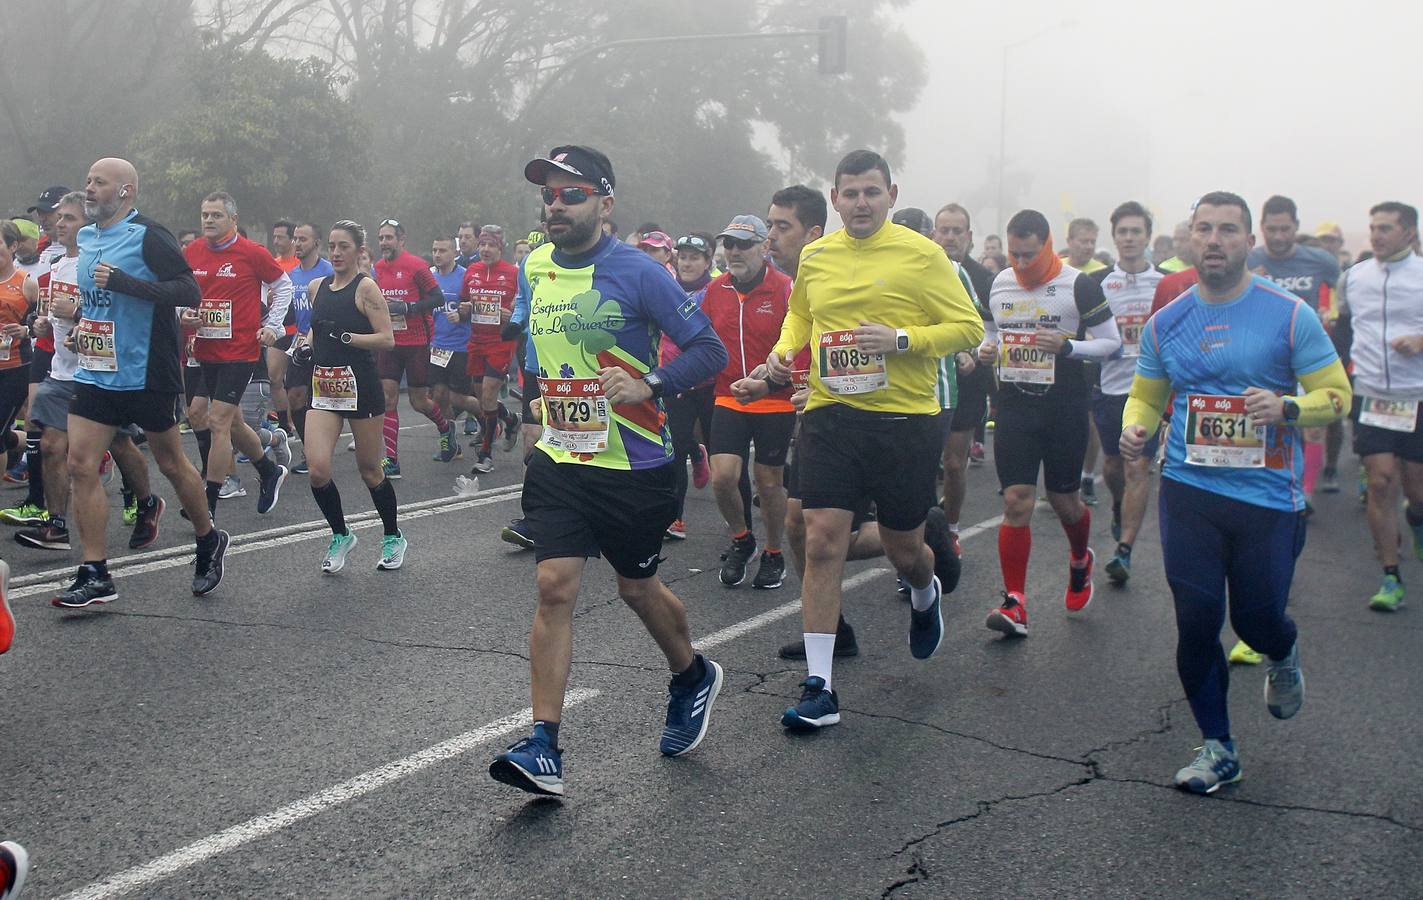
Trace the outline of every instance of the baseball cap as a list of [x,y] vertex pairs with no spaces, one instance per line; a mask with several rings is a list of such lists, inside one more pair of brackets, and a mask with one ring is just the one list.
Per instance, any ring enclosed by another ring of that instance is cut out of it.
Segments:
[[641,246],[648,245],[669,250],[673,250],[673,241],[665,232],[657,231],[652,231],[644,235],[638,242],[637,246]]
[[16,218],[11,221],[19,232],[22,238],[31,239],[38,239],[41,233],[39,225],[30,219],[22,218]]
[[526,164],[524,171],[526,179],[533,184],[545,185],[549,172],[559,170],[585,179],[598,186],[606,195],[613,196],[615,181],[611,164],[602,153],[591,148],[575,145],[564,145],[552,149],[546,157],[539,157]]
[[1329,236],[1338,237],[1342,237],[1342,230],[1337,223],[1327,221],[1321,223],[1316,229],[1314,233],[1316,237],[1325,237]]
[[755,215],[740,215],[733,218],[726,228],[717,235],[717,239],[726,238],[731,238],[739,240],[750,240],[763,241],[767,239],[769,235],[768,229],[764,221]]
[[688,234],[677,239],[675,246],[675,250],[690,249],[702,253],[709,257],[713,255],[713,250],[706,240],[701,235],[695,234]]
[[892,218],[894,224],[901,225],[926,236],[932,233],[933,229],[932,221],[922,209],[910,207],[896,212]]
[[52,186],[44,190],[40,195],[35,205],[29,209],[45,212],[50,212],[56,209],[61,199],[70,192],[68,188],[63,186]]

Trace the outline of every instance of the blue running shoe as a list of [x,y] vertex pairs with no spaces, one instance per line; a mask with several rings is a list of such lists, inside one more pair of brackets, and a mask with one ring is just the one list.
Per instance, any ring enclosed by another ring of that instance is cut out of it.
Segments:
[[1242,776],[1238,755],[1233,747],[1215,739],[1206,739],[1191,764],[1178,771],[1173,780],[1174,785],[1179,789],[1199,794],[1211,794],[1222,785],[1239,781]]
[[939,647],[943,637],[943,628],[941,611],[942,589],[938,576],[933,576],[932,585],[935,594],[933,602],[927,610],[921,611],[911,609],[911,617],[908,640],[913,657],[920,660],[932,657]]
[[786,709],[781,720],[783,727],[796,732],[808,732],[839,723],[838,698],[834,691],[826,689],[824,679],[817,676],[810,676],[802,684],[803,692],[800,700],[796,705]]
[[565,792],[560,751],[550,746],[541,728],[536,727],[533,735],[517,742],[495,757],[489,768],[489,774],[495,780],[527,792],[547,796],[562,797]]
[[1271,660],[1267,670],[1264,692],[1267,708],[1271,715],[1278,719],[1287,719],[1293,717],[1303,705],[1305,697],[1304,677],[1300,668],[1297,642],[1284,660]]
[[704,665],[703,678],[693,686],[679,687],[675,677],[669,687],[670,696],[666,721],[660,744],[660,752],[667,756],[681,756],[691,751],[699,745],[706,733],[711,709],[719,693],[723,680],[723,672],[719,665],[698,654]]

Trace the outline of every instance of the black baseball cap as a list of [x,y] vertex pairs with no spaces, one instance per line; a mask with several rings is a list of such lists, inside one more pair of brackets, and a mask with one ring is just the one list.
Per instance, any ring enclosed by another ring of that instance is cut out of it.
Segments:
[[40,194],[36,204],[30,209],[46,212],[50,212],[57,208],[61,199],[70,192],[69,188],[62,186],[53,186],[46,189]]
[[901,225],[926,236],[930,235],[933,230],[933,222],[922,209],[910,207],[896,212],[892,219],[893,224]]
[[524,171],[526,179],[533,184],[544,185],[551,170],[558,170],[586,179],[600,188],[604,194],[613,195],[616,180],[610,162],[604,154],[592,148],[576,145],[566,145],[553,148],[547,156],[534,159],[527,164]]

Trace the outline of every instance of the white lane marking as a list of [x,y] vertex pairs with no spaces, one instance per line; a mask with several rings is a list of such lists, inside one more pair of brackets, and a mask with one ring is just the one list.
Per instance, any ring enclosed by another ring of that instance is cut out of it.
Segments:
[[[695,647],[704,651],[728,642],[767,625],[793,615],[801,609],[801,598],[792,601],[748,619],[712,633],[694,642]],[[847,578],[842,581],[842,590],[849,590],[868,582],[890,571],[882,568],[874,568],[856,574]]]
[[[327,539],[331,533],[324,519],[299,526],[290,526],[245,535],[233,539],[226,557],[306,541]],[[401,522],[517,499],[521,496],[521,487],[517,485],[486,496],[477,496],[467,499],[449,498],[410,504],[399,513]],[[129,562],[118,568],[111,567],[111,574],[114,579],[192,565],[194,550],[190,547],[170,548],[178,552],[160,551],[162,557],[139,563]],[[10,598],[15,599],[48,594],[66,587],[73,578],[73,567],[40,574],[61,574],[59,578],[36,584],[32,582],[27,586],[10,592]],[[376,527],[381,524],[376,513],[370,512],[347,518],[348,530],[352,531]],[[132,560],[144,554],[135,554],[122,560]],[[253,540],[267,534],[265,539]]]
[[[407,757],[397,760],[262,816],[224,830],[144,864],[126,870],[66,895],[60,900],[103,900],[132,892],[254,840],[265,837],[351,799],[355,799],[434,764],[462,754],[487,741],[512,732],[529,723],[533,708],[527,708]],[[693,645],[704,650],[717,646],[792,614],[801,607],[799,599],[695,640]],[[842,589],[849,590],[889,571],[880,567],[852,575],[842,581]],[[566,695],[564,709],[595,699],[601,692],[591,689],[572,689]],[[994,527],[1002,516],[979,523],[960,532],[961,541]],[[485,503],[496,502],[502,498],[484,498]],[[424,513],[432,516],[450,507]]]
[[[63,900],[101,900],[137,890],[211,858],[282,830],[333,807],[368,794],[388,784],[465,753],[489,741],[528,727],[533,708],[526,708],[411,755],[391,762],[265,814],[224,830],[146,863],[126,870],[64,896]],[[567,709],[595,699],[601,692],[593,689],[575,689],[568,692],[563,707]]]

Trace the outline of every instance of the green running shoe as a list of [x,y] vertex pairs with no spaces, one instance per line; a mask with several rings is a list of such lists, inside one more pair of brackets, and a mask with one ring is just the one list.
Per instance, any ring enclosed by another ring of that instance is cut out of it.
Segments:
[[1384,576],[1379,589],[1369,600],[1369,607],[1374,610],[1391,612],[1396,611],[1403,602],[1405,591],[1403,584],[1396,576],[1390,574]]
[[132,502],[125,505],[122,516],[124,525],[130,527],[137,523],[139,512],[137,498],[135,497]]
[[0,521],[12,525],[32,527],[41,527],[48,523],[49,513],[42,507],[33,503],[26,502],[17,507],[0,510]]
[[380,570],[395,570],[401,568],[408,545],[406,539],[400,534],[383,536],[382,557],[376,568]]
[[347,534],[333,534],[328,549],[326,556],[322,564],[322,570],[324,574],[335,574],[343,569],[348,555],[358,542],[356,536],[348,532]]

